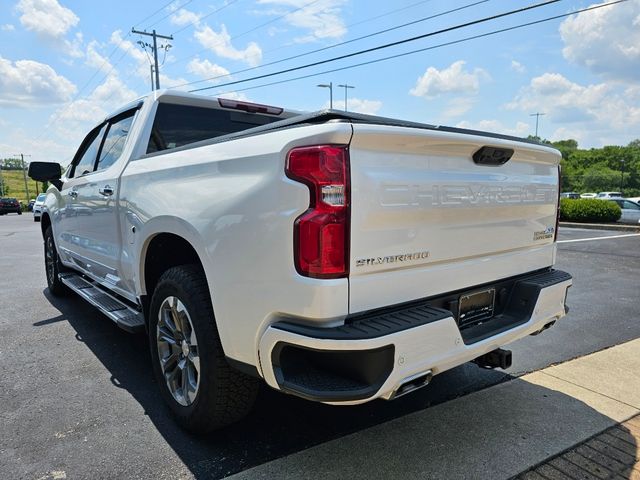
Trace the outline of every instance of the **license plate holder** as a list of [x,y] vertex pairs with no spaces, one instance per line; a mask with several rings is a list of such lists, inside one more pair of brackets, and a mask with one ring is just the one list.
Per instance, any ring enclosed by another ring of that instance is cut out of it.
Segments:
[[463,326],[478,323],[491,318],[494,314],[495,302],[495,289],[491,288],[461,295],[458,302],[458,322],[459,326]]

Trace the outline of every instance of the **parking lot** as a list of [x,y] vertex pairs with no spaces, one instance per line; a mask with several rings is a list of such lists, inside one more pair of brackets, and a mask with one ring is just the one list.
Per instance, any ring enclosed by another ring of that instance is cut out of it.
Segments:
[[[262,388],[254,413],[240,423],[208,437],[194,437],[178,429],[171,420],[153,381],[146,337],[127,334],[78,298],[55,299],[46,292],[41,235],[30,215],[0,217],[0,390],[2,434],[0,438],[0,478],[220,478],[355,432],[398,418],[546,367],[640,337],[637,308],[640,265],[640,235],[596,230],[561,229],[557,267],[573,274],[575,282],[569,294],[570,315],[547,332],[512,344],[514,366],[507,372],[483,370],[469,363],[436,377],[429,387],[392,402],[376,401],[359,407],[335,407],[312,403]],[[452,434],[463,436],[469,433],[461,430]]]

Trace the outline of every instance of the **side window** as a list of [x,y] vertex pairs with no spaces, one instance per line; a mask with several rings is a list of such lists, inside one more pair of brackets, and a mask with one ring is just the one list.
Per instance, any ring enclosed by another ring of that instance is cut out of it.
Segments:
[[636,210],[640,210],[640,206],[632,202],[628,201],[624,201],[624,203],[623,208],[627,209]]
[[112,165],[121,156],[134,116],[134,112],[130,112],[125,118],[119,117],[115,122],[110,124],[100,154],[97,166],[97,170],[105,169]]
[[106,129],[106,125],[103,126],[93,131],[85,140],[81,149],[77,154],[74,160],[74,165],[71,177],[76,178],[94,171],[97,155],[101,145],[104,133]]

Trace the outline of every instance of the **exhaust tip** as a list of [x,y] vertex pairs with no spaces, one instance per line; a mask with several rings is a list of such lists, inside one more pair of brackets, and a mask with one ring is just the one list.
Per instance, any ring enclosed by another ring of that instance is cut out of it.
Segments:
[[429,384],[433,376],[432,370],[427,370],[427,371],[408,377],[404,379],[400,386],[392,393],[391,399],[395,399],[405,395],[421,388]]

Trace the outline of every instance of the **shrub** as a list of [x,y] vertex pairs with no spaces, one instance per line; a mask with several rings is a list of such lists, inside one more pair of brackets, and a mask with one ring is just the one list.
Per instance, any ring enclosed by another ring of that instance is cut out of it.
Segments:
[[615,202],[596,199],[570,199],[562,198],[560,205],[560,220],[574,222],[582,222],[587,223],[592,222],[596,223],[611,222],[617,221],[621,215],[621,209]]

